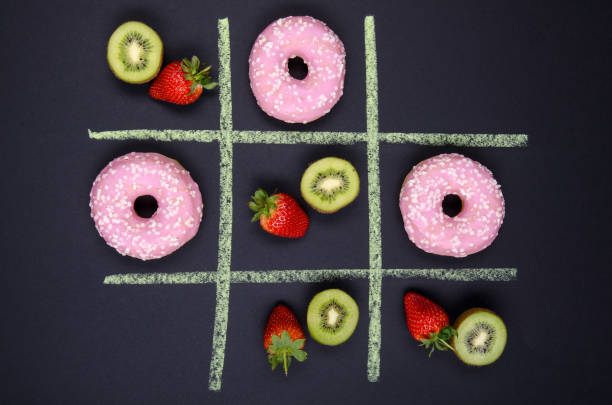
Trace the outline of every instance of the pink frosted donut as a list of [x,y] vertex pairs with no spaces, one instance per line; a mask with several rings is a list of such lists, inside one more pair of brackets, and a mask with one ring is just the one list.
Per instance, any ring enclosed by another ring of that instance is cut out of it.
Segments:
[[[428,159],[416,165],[405,178],[400,194],[400,207],[406,231],[411,241],[424,251],[440,255],[462,257],[478,252],[489,246],[496,237],[503,221],[505,210],[501,189],[489,170],[481,164],[459,154],[441,154]],[[456,216],[450,217],[443,212],[442,205],[443,199],[448,195],[457,195],[462,201],[461,211]]]
[[[201,223],[203,208],[202,198],[197,184],[193,181],[188,172],[176,161],[156,153],[141,153],[133,152],[117,158],[110,162],[99,174],[93,184],[90,195],[91,215],[98,231],[107,243],[121,254],[144,260],[161,258],[173,252],[195,236]],[[150,218],[139,217],[134,208],[135,200],[139,197],[148,195],[155,198],[158,208]]]
[[[252,48],[249,60],[249,72],[251,88],[259,106],[270,116],[289,123],[307,123],[315,120],[328,113],[341,97],[343,92],[345,69],[345,54],[344,45],[338,37],[325,23],[308,16],[298,16],[278,19],[267,27],[257,38]],[[302,58],[308,68],[308,75],[302,80],[294,79],[288,71],[288,60],[297,56]]]

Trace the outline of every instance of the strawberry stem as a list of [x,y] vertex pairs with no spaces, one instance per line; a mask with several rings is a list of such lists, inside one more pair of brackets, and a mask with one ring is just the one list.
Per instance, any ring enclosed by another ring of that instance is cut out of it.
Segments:
[[287,350],[283,351],[283,363],[284,371],[286,376],[288,375],[288,371],[287,356]]
[[455,349],[444,340],[442,339],[438,340],[442,343],[447,347],[454,352],[455,352]]
[[430,332],[429,338],[425,338],[421,339],[421,345],[425,347],[426,349],[430,349],[429,358],[436,348],[437,349],[443,351],[450,349],[455,353],[455,349],[447,342],[453,336],[457,336],[456,330],[449,325],[448,325],[437,332]]

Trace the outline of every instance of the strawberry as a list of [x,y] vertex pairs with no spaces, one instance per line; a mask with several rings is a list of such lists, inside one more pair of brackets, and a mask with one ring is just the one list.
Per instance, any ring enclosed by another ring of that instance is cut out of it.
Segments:
[[406,315],[406,320],[408,328],[414,338],[422,344],[427,349],[431,348],[429,355],[430,356],[436,348],[443,351],[450,349],[454,351],[454,348],[447,342],[453,335],[457,336],[456,330],[450,326],[448,315],[438,304],[419,294],[412,292],[408,292],[404,298],[404,304]]
[[277,305],[273,310],[269,317],[264,333],[264,346],[268,353],[268,360],[272,370],[281,362],[286,376],[292,357],[301,362],[305,360],[308,355],[301,349],[304,347],[305,337],[297,319],[290,309],[283,305]]
[[199,59],[194,55],[190,61],[186,58],[181,61],[176,61],[165,66],[150,86],[149,92],[152,97],[156,99],[177,104],[190,104],[199,98],[202,93],[203,89],[211,90],[219,84],[215,82],[211,82],[210,73],[211,65],[199,71],[200,65]]
[[305,233],[309,224],[309,220],[306,214],[298,204],[296,200],[284,193],[277,193],[270,196],[262,189],[258,189],[252,197],[252,201],[249,202],[249,208],[255,212],[251,222],[259,220],[262,228],[269,233],[279,236],[291,238],[301,238]]

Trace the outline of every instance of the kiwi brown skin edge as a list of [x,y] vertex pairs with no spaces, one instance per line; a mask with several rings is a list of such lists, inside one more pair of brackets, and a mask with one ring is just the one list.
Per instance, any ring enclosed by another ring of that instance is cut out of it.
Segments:
[[[458,330],[459,325],[469,316],[475,313],[480,312],[486,312],[494,315],[502,319],[495,312],[485,308],[479,307],[476,307],[469,309],[460,314],[453,324],[453,329]],[[471,367],[476,367],[480,368],[486,365],[478,365],[470,364],[466,362],[458,356],[456,351],[453,352],[457,355],[457,358],[467,365]],[[452,335],[451,344],[455,348],[457,336]]]

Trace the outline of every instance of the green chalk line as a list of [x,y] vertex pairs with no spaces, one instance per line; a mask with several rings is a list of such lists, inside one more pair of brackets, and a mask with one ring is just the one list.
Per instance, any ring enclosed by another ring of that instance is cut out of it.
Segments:
[[366,117],[367,139],[368,198],[369,206],[369,264],[370,268],[369,277],[369,321],[368,344],[367,374],[369,382],[374,382],[378,380],[380,373],[381,321],[382,273],[381,217],[380,204],[379,145],[378,132],[378,87],[375,27],[373,16],[366,16],[364,20],[364,32],[366,75]]
[[407,279],[430,279],[446,281],[466,282],[479,281],[511,281],[517,278],[517,268],[463,268],[461,269],[382,269],[384,277]]
[[216,283],[217,277],[217,272],[179,272],[177,273],[141,273],[119,274],[110,275],[105,277],[103,284],[112,285],[140,285],[163,284],[199,284]]
[[296,144],[300,143],[311,144],[353,144],[357,142],[363,142],[367,140],[367,133],[353,132],[308,132],[286,131],[259,131],[249,130],[247,131],[233,131],[233,140],[235,143],[260,144]]
[[433,133],[401,133],[381,133],[380,136],[381,141],[389,143],[410,143],[435,146],[450,145],[470,147],[526,147],[528,142],[528,135],[524,134],[455,134]]
[[[253,271],[232,271],[230,277],[230,283],[278,283],[321,282],[337,280],[369,278],[370,269],[330,269],[308,270],[290,270]],[[517,268],[463,268],[461,269],[381,269],[382,277],[405,279],[427,279],[458,282],[487,281],[497,282],[514,281],[517,277]],[[151,273],[135,273],[107,275],[102,284],[111,285],[144,285],[167,284],[209,284],[217,282],[218,272],[211,271],[205,272]]]
[[326,269],[322,270],[282,270],[260,271],[232,271],[232,283],[276,283],[315,282],[323,282],[344,279],[349,279],[368,278],[369,269]]
[[219,38],[218,42],[219,74],[219,89],[220,105],[221,109],[220,114],[220,127],[222,131],[232,131],[233,127],[232,116],[232,99],[231,76],[231,54],[230,41],[229,22],[227,18],[218,20],[218,26]]
[[88,129],[90,139],[103,140],[152,140],[169,142],[172,141],[187,141],[208,142],[217,141],[220,135],[220,130],[171,130],[136,129],[134,130],[124,130],[96,132]]
[[218,392],[221,388],[225,352],[229,306],[231,263],[232,235],[232,175],[233,153],[231,134],[232,128],[231,61],[229,23],[227,18],[218,20],[219,83],[220,115],[220,121],[221,135],[219,139],[220,157],[220,208],[217,277],[216,284],[216,304],[211,361],[209,379],[209,389]]
[[374,16],[366,16],[364,20],[365,65],[366,71],[366,126],[368,134],[378,134],[378,90],[377,61]]
[[[231,283],[274,283],[321,282],[337,280],[369,278],[373,269],[324,269],[322,270],[281,270],[259,271],[232,271]],[[463,269],[378,269],[383,277],[406,279],[429,279],[460,282],[483,281],[511,281],[517,279],[517,268],[465,268]]]
[[[411,143],[421,145],[441,146],[448,145],[471,147],[500,147],[504,148],[517,147],[526,147],[528,143],[528,134],[455,134],[433,133],[406,133],[394,132],[392,133],[379,133],[378,139],[382,142],[393,143]],[[359,142],[368,142],[368,132],[323,132],[273,131],[241,130],[231,130],[232,142],[250,144],[353,144]],[[169,142],[174,141],[193,141],[205,143],[216,141],[221,137],[221,130],[171,130],[137,129],[131,130],[103,131],[99,132],[88,130],[90,139],[103,140],[152,140]]]

